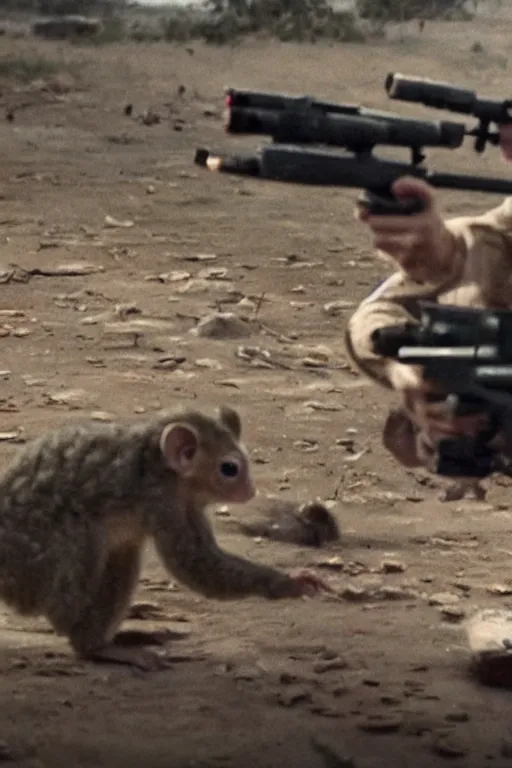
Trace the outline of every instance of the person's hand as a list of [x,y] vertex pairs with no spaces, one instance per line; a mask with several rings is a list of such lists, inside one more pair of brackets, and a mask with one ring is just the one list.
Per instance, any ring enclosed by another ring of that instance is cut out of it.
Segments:
[[500,147],[502,155],[506,162],[512,162],[512,124],[507,124],[499,126],[500,140]]
[[432,382],[423,381],[421,366],[411,366],[393,361],[389,365],[388,375],[394,389],[400,394],[404,410],[418,431],[422,432],[426,439],[433,445],[445,437],[464,436],[473,437],[487,427],[489,416],[484,412],[461,416],[455,414],[456,401]]
[[402,177],[393,184],[392,191],[397,199],[402,200],[412,197],[421,199],[425,210],[417,214],[409,215],[373,215],[364,207],[356,208],[355,217],[368,225],[373,234],[374,247],[392,257],[415,282],[435,281],[452,272],[456,265],[452,263],[454,248],[453,238],[437,208],[433,188],[422,180],[411,177]]

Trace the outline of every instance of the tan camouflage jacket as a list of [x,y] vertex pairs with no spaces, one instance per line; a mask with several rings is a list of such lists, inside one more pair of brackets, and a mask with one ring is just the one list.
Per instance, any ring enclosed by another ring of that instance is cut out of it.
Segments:
[[402,271],[396,272],[377,287],[359,306],[350,318],[345,331],[345,343],[347,352],[355,365],[373,381],[386,388],[391,388],[386,369],[386,359],[372,353],[370,337],[374,329],[418,319],[418,300],[423,299],[441,303],[479,308],[483,307],[499,309],[512,308],[512,197],[507,197],[502,204],[482,215],[471,217],[457,217],[446,222],[455,239],[454,262],[457,266],[454,272],[440,284],[419,284],[413,281]]

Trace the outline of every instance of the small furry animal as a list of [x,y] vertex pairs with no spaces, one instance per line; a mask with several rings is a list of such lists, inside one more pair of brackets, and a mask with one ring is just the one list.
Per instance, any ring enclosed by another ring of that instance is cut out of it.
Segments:
[[[127,612],[139,576],[141,551],[145,541],[151,536],[166,568],[182,583],[208,597],[230,600],[254,594],[267,598],[292,598],[330,588],[314,575],[305,571],[294,576],[223,551],[218,545],[204,511],[209,502],[245,503],[255,495],[247,452],[241,440],[241,421],[237,411],[223,406],[214,415],[182,408],[161,412],[150,419],[130,425],[93,423],[56,429],[27,444],[0,478],[0,598],[22,615],[44,615],[58,634],[66,636],[78,657],[130,664],[145,669],[166,666],[159,655],[144,648],[126,646],[117,630]],[[146,644],[162,641],[149,633]]]
[[324,505],[319,500],[298,505],[289,501],[271,500],[269,508],[264,511],[264,518],[259,520],[247,522],[237,521],[238,530],[246,535],[262,537],[281,542],[285,542],[304,546],[321,548],[324,544],[340,540],[340,534],[338,525],[334,517]]

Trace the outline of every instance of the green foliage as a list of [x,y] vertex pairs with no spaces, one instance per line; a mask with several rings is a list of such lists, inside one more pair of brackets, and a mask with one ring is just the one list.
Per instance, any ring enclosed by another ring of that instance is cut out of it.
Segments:
[[0,6],[3,11],[8,11],[29,12],[45,16],[64,15],[103,15],[111,13],[123,8],[126,4],[123,0],[0,0]]
[[183,42],[196,38],[217,45],[237,42],[245,35],[267,35],[283,41],[314,42],[321,39],[343,42],[362,42],[365,38],[353,13],[335,11],[327,0],[206,0],[201,10],[193,9],[175,9],[166,21],[164,35],[166,40]]
[[359,17],[375,22],[402,22],[414,19],[461,19],[472,18],[466,6],[466,0],[356,0],[356,9]]
[[0,56],[0,78],[5,79],[11,79],[24,84],[30,83],[37,79],[42,79],[62,72],[62,65],[58,61],[33,53],[26,52],[22,55],[16,56]]

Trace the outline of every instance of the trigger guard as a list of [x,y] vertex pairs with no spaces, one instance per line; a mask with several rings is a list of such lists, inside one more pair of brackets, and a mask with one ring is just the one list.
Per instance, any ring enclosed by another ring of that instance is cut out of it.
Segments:
[[389,194],[378,194],[364,190],[359,197],[357,203],[359,208],[364,208],[370,215],[412,215],[420,213],[424,210],[423,202],[417,198],[411,198],[401,201]]

